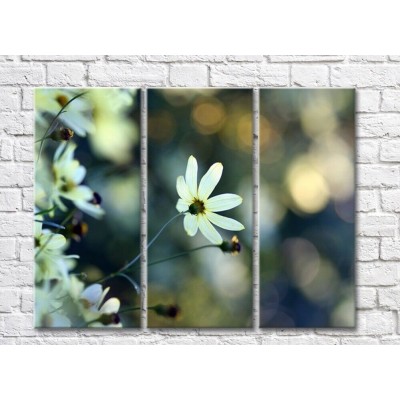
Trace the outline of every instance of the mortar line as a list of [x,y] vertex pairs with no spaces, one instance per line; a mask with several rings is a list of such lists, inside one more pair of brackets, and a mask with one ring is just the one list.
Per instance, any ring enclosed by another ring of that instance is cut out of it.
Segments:
[[147,330],[147,280],[148,276],[147,265],[147,109],[147,89],[145,88],[140,90],[141,96],[141,160],[141,223],[140,221],[141,229],[141,263],[140,261],[141,269],[141,326],[142,330]]
[[260,296],[259,289],[260,291],[259,258],[259,216],[258,212],[259,208],[259,181],[260,183],[259,175],[259,125],[260,89],[255,88],[253,91],[253,258],[252,262],[253,282],[253,329],[257,332],[259,332],[260,326]]

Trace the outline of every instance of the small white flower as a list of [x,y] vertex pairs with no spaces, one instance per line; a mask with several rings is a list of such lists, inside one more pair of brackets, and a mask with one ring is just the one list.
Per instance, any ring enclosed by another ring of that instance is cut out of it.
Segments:
[[90,327],[123,327],[120,322],[115,322],[110,319],[110,323],[104,324],[100,321],[97,321],[103,316],[117,315],[120,307],[120,300],[114,297],[109,299],[103,304],[102,303],[110,288],[108,286],[104,291],[100,284],[92,284],[85,289],[79,296],[79,302],[81,306],[82,314],[86,322],[95,321],[89,324]]
[[54,328],[71,327],[71,322],[69,318],[64,315],[64,311],[62,309],[63,303],[62,299],[66,294],[61,283],[56,284],[51,290],[49,287],[49,282],[47,281],[43,288],[36,288],[35,295],[35,327],[48,327]]
[[93,204],[94,194],[93,190],[86,186],[81,184],[86,174],[86,168],[80,164],[78,160],[74,159],[74,152],[76,148],[76,144],[72,142],[60,144],[54,155],[53,168],[54,182],[55,186],[52,195],[52,199],[57,206],[63,211],[67,211],[67,207],[61,202],[61,197],[73,201],[76,207],[95,218],[103,217],[104,211],[98,204]]
[[34,235],[35,241],[35,260],[36,264],[35,273],[35,278],[36,282],[40,282],[44,280],[48,280],[52,279],[61,280],[66,284],[68,283],[68,274],[75,266],[75,259],[80,257],[76,255],[65,255],[64,251],[67,245],[67,242],[64,236],[60,234],[56,234],[47,229],[42,229],[41,216],[35,216],[39,220],[35,222],[35,231]]
[[[52,89],[46,88],[44,89],[36,89],[35,96],[36,122],[42,127],[47,128],[49,123],[46,117],[49,113],[53,117],[55,117],[62,107],[78,93],[67,89]],[[66,112],[59,115],[58,119],[63,124],[70,128],[80,136],[84,137],[88,133],[94,133],[95,127],[92,121],[92,106],[85,95],[74,99],[66,108]]]
[[198,166],[195,157],[189,156],[185,177],[181,176],[178,177],[176,187],[180,198],[177,203],[176,207],[179,212],[185,212],[184,223],[185,230],[189,236],[194,236],[199,229],[204,236],[212,243],[220,245],[223,241],[221,236],[213,226],[213,224],[230,231],[238,231],[245,228],[239,221],[216,214],[216,212],[225,211],[234,208],[242,203],[242,198],[235,194],[223,194],[208,198],[218,183],[222,175],[223,167],[221,163],[217,163],[213,164],[202,178],[197,186],[197,178]]

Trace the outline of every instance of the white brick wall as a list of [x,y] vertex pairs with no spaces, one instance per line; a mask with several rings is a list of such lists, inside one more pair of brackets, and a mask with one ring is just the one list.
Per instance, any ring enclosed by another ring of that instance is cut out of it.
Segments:
[[[399,310],[400,305],[400,56],[127,56],[0,56],[0,343],[70,344],[75,343],[88,343],[123,344],[127,343],[276,344],[400,344]],[[32,281],[33,277],[32,224],[33,194],[32,112],[33,106],[33,86],[127,86],[152,87],[178,86],[269,87],[355,87],[359,89],[357,93],[357,236],[356,286],[357,294],[357,329],[328,330],[324,329],[296,330],[279,329],[229,330],[166,330],[153,332],[137,330],[111,331],[85,331],[71,330],[41,331],[32,329],[33,317]]]

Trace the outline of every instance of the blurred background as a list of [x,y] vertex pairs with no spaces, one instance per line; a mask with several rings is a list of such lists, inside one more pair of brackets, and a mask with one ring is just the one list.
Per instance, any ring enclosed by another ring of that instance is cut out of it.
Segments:
[[[70,245],[66,253],[81,256],[73,273],[83,272],[87,275],[86,286],[118,270],[140,252],[140,91],[133,89],[85,89],[86,94],[70,104],[62,116],[60,125],[74,129],[75,135],[71,140],[77,144],[75,158],[88,170],[83,182],[101,196],[101,206],[105,211],[103,218],[98,220],[79,211],[75,212],[73,220],[62,233],[70,235]],[[83,90],[61,89],[38,89],[36,93],[36,139],[42,137],[54,116],[64,103]],[[128,281],[121,277],[102,282],[103,288],[110,286],[110,290],[105,299],[116,296],[121,302],[121,308],[140,306],[140,296]],[[36,189],[37,195],[42,185],[46,185],[46,167],[51,169],[50,162],[59,143],[47,139],[36,172]],[[140,310],[119,315],[124,327],[140,327]],[[129,275],[140,285],[140,261],[130,269]],[[57,212],[53,221],[60,223],[65,218],[65,214]],[[74,207],[72,203],[62,200],[70,209]],[[46,209],[46,204],[36,202],[42,209]]]
[[351,89],[281,89],[277,90],[263,89],[260,93],[260,242],[261,327],[353,327],[355,323],[354,252],[354,183],[355,179],[354,166],[354,101],[355,91]]
[[[236,219],[245,225],[246,229],[237,233],[243,250],[236,256],[222,252],[219,248],[204,249],[163,263],[152,265],[152,261],[162,259],[209,243],[199,231],[195,237],[189,237],[183,229],[183,217],[179,217],[167,227],[148,252],[148,305],[177,305],[181,311],[176,318],[168,318],[149,311],[148,318],[148,327],[248,327],[252,325],[252,276],[251,272],[252,236],[252,91],[239,89],[153,89],[148,91],[148,232],[150,240],[169,219],[177,214],[176,205],[178,198],[176,190],[176,178],[185,174],[188,159],[191,154],[197,159],[199,165],[198,182],[214,162],[222,162],[224,169],[221,180],[211,195],[234,193],[243,197],[243,204],[222,214]],[[230,240],[235,233],[217,228],[225,240]]]

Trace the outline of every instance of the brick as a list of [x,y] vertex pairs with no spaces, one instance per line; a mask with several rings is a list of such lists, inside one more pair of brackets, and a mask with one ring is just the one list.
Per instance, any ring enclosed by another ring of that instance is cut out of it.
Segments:
[[55,63],[48,65],[48,84],[58,86],[81,86],[85,85],[86,81],[86,69],[84,65],[80,63]]
[[356,93],[356,108],[357,112],[377,112],[379,111],[381,95],[379,91],[371,90],[358,90]]
[[5,161],[12,160],[13,158],[13,145],[11,139],[0,139],[0,161]]
[[16,255],[16,239],[14,238],[1,238],[0,236],[0,261],[12,260],[15,259]]
[[329,67],[325,66],[315,66],[297,65],[292,66],[292,80],[291,84],[295,86],[306,87],[312,87],[329,86]]
[[377,192],[373,190],[359,190],[357,191],[356,202],[356,210],[358,211],[367,212],[376,211],[378,206],[378,199]]
[[381,187],[394,187],[399,185],[399,168],[396,166],[387,166],[365,165],[358,165],[358,180],[357,184],[360,186]]
[[[24,263],[19,263],[12,260],[12,264],[5,264],[3,261],[0,270],[0,287],[19,287],[28,286],[33,284],[33,275],[34,264]],[[2,242],[5,239],[0,238],[0,253],[1,255]],[[12,258],[15,259],[15,251]]]
[[264,345],[323,345],[321,344],[328,345],[335,345],[340,343],[340,338],[324,337],[320,337],[313,335],[308,335],[306,336],[288,336],[262,337],[261,342]]
[[392,61],[396,62],[400,62],[400,55],[389,55],[389,60]]
[[381,338],[380,343],[380,344],[385,345],[392,345],[390,346],[396,345],[400,345],[400,337],[396,336],[387,336],[389,337],[385,337]]
[[0,187],[29,187],[33,185],[33,170],[32,165],[21,164],[7,163],[0,163]]
[[221,335],[221,338],[220,336],[217,344],[224,345],[257,345],[258,341],[256,337],[248,336],[233,336]]
[[0,229],[0,236],[14,236],[18,235],[27,236],[32,236],[33,228],[33,216],[29,213],[0,213],[0,222],[1,220]]
[[392,112],[396,112],[400,111],[400,91],[398,90],[384,90],[382,94],[382,98],[381,111]]
[[0,110],[3,111],[15,111],[19,110],[21,101],[20,98],[20,91],[18,88],[12,87],[5,87],[0,90]]
[[31,138],[18,138],[18,139],[14,141],[14,157],[15,161],[29,161],[33,162],[34,160],[34,154],[33,137],[29,137]]
[[20,292],[17,290],[13,288],[8,289],[2,288],[0,291],[0,313],[10,313],[12,312],[14,308],[19,307],[20,303]]
[[259,73],[259,68],[255,65],[233,65],[213,66],[213,64],[210,68],[210,76],[211,86],[254,86],[260,84]]
[[0,62],[15,61],[18,57],[19,56],[11,55],[0,55]]
[[33,189],[31,188],[24,188],[22,191],[22,200],[23,210],[28,211],[33,211],[34,209],[34,196]]
[[34,312],[34,297],[33,288],[26,288],[22,290],[21,295],[21,312],[26,313],[30,313]]
[[381,193],[381,202],[382,208],[384,211],[395,212],[400,212],[400,190],[396,189],[391,189],[387,190],[382,190]]
[[358,233],[362,236],[394,236],[397,229],[397,219],[394,215],[358,214]]
[[155,65],[138,65],[132,66],[128,64],[110,64],[106,65],[94,64],[89,66],[89,78],[88,80],[90,85],[109,86],[166,86],[167,70],[165,66]]
[[359,263],[358,269],[357,284],[365,286],[390,286],[398,284],[400,276],[399,266],[397,263],[387,262],[374,262],[372,263]]
[[365,114],[357,116],[357,126],[358,127],[357,134],[360,137],[365,137],[370,138],[387,136],[392,137],[396,137],[400,136],[400,114]]
[[345,65],[341,66],[336,66],[331,69],[331,82],[332,86],[345,87],[392,87],[396,87],[400,81],[400,69],[398,66],[390,65]]
[[400,240],[392,238],[384,238],[381,242],[381,259],[386,260],[400,260]]
[[381,144],[380,160],[382,161],[391,162],[399,162],[400,160],[400,140],[390,140],[388,141],[383,141]]
[[289,85],[289,67],[286,65],[259,65],[260,70],[259,74],[260,80],[260,86],[280,87],[284,87]]
[[22,91],[22,109],[25,110],[33,110],[34,108],[34,89],[32,88],[23,88]]
[[134,63],[140,61],[144,59],[144,57],[143,56],[135,55],[107,55],[106,58],[109,61],[126,61]]
[[181,65],[172,65],[170,69],[170,82],[172,86],[183,86],[202,87],[208,85],[208,69],[206,65]]
[[356,247],[357,259],[361,261],[371,261],[379,259],[379,255],[380,239],[376,238],[371,238],[361,237],[357,239],[357,243]]
[[345,56],[335,55],[321,55],[317,56],[305,55],[270,55],[269,58],[270,62],[288,62],[292,63],[297,62],[337,62],[345,60]]
[[169,62],[167,63],[176,62],[214,62],[212,63],[218,62],[222,62],[226,61],[226,56],[220,55],[147,55],[145,57],[146,61],[153,62]]
[[356,159],[358,163],[373,163],[378,162],[379,158],[379,142],[373,139],[367,140],[363,139],[359,139],[357,142],[356,155]]
[[13,211],[20,210],[21,208],[22,203],[21,194],[21,190],[19,189],[0,189],[0,211]]
[[379,306],[390,310],[399,310],[400,308],[400,288],[398,287],[392,288],[394,287],[389,287],[385,288],[379,288],[378,291],[378,296]]
[[84,61],[96,61],[102,58],[102,56],[98,55],[23,55],[21,60],[30,61],[72,61],[70,62],[77,61],[75,62]]
[[[33,238],[19,238],[18,245],[18,257],[20,261],[26,261],[30,262],[34,260],[34,243]],[[33,234],[33,225],[31,229],[32,231],[32,236]]]
[[376,307],[377,303],[377,295],[376,290],[375,288],[365,287],[361,287],[357,288],[357,309],[361,310],[364,309],[372,309]]
[[379,344],[379,340],[377,338],[369,337],[341,337],[340,340],[342,345],[375,345]]
[[247,64],[243,65],[233,65],[211,66],[210,74],[211,86],[231,86],[235,87],[258,86],[287,86],[289,82],[289,67],[286,65],[281,66],[271,65],[260,65]]
[[34,321],[32,314],[20,314],[14,313],[12,314],[7,314],[2,317],[4,325],[4,333],[3,331],[4,336],[35,336],[35,330],[33,329]]
[[383,55],[358,55],[354,56],[349,56],[349,61],[352,62],[368,63],[371,62],[384,62],[387,60],[387,56]]
[[260,62],[264,61],[264,56],[260,55],[228,55],[227,58],[228,61],[235,62]]
[[0,131],[3,130],[6,134],[13,135],[32,135],[33,131],[33,117],[31,112],[27,111],[23,112],[19,112],[15,113],[7,112],[0,112]]
[[357,329],[351,330],[352,329],[340,330],[341,329],[333,330],[327,330],[317,329],[316,334],[332,335],[371,336],[380,335],[393,334],[395,330],[395,326],[393,318],[393,313],[390,311],[371,311],[367,310],[365,311],[359,311],[357,321]]
[[0,85],[16,85],[20,86],[27,85],[45,85],[45,72],[43,66],[39,65],[36,65],[12,63],[13,64],[0,64]]

